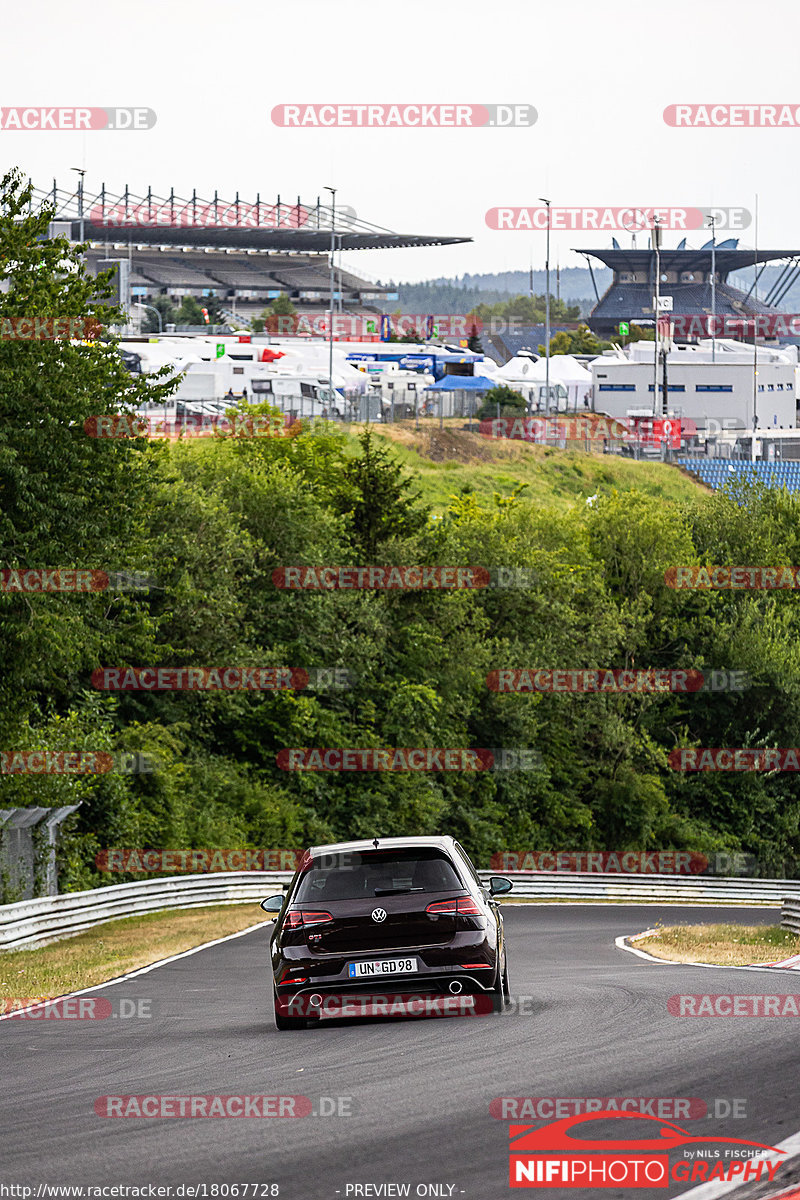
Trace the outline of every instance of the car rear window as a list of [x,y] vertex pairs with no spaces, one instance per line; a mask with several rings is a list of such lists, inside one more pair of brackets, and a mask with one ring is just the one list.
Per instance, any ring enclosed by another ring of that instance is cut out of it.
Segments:
[[432,892],[463,890],[464,885],[447,857],[437,850],[416,849],[351,853],[327,855],[315,860],[302,876],[294,900],[298,902],[349,900],[401,893]]

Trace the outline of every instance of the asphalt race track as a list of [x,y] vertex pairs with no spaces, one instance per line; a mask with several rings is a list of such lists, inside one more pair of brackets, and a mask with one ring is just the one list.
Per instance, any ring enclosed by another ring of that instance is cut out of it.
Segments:
[[[800,993],[800,973],[657,966],[615,947],[614,937],[641,931],[660,919],[669,924],[705,921],[776,922],[778,911],[647,906],[527,906],[505,908],[512,994],[533,998],[503,1017],[328,1021],[306,1031],[279,1033],[274,1029],[266,955],[269,929],[257,930],[91,994],[119,1004],[121,998],[151,1001],[151,1018],[88,1020],[6,1020],[1,1022],[0,1182],[37,1184],[174,1185],[219,1184],[278,1184],[281,1200],[315,1200],[404,1194],[394,1190],[354,1190],[356,1185],[410,1184],[408,1194],[486,1200],[508,1197],[508,1124],[488,1112],[493,1097],[691,1097],[745,1100],[747,1118],[682,1121],[693,1133],[708,1132],[775,1144],[800,1130],[799,1018],[679,1018],[668,1013],[667,998],[676,993]],[[320,1110],[320,1097],[345,1097],[353,1115],[289,1118],[107,1118],[95,1115],[95,1099],[107,1095],[304,1095]],[[694,1185],[678,1184],[638,1195],[674,1196]],[[787,1166],[769,1190],[798,1178]],[[550,1190],[547,1196],[586,1196],[589,1190]],[[611,1188],[591,1191],[596,1196],[634,1195]],[[247,1196],[268,1196],[270,1189],[250,1189]]]

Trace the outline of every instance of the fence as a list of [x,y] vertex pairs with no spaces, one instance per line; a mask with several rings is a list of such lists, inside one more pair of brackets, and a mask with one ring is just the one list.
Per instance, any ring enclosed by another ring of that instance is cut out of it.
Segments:
[[[205,905],[255,903],[288,885],[292,871],[253,871],[161,878],[23,901],[0,907],[0,951],[39,944],[83,931],[107,920],[175,908],[191,908]],[[581,873],[570,874],[506,872],[504,877],[512,879],[515,887],[510,897],[581,901],[586,900],[627,903],[739,904],[784,907],[783,922],[787,928],[787,905],[791,904],[800,933],[800,881],[660,876],[615,876]],[[480,871],[484,884],[496,872]],[[787,891],[794,887],[798,894],[786,901]]]
[[10,809],[0,809],[0,896],[7,897],[9,892],[25,898],[33,897],[36,890],[44,890],[49,897],[58,892],[56,857],[56,843],[60,824],[80,806],[79,804],[52,808],[32,807],[18,807]]

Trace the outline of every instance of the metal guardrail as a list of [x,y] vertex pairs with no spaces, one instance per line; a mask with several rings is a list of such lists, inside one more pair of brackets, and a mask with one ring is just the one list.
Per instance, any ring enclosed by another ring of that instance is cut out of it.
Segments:
[[188,908],[206,905],[256,903],[273,892],[280,890],[292,876],[292,872],[229,872],[183,877],[160,878],[23,901],[0,907],[0,950],[34,945],[79,932],[108,920],[176,908]]
[[792,896],[784,897],[782,904],[782,912],[781,927],[790,930],[794,933],[800,935],[800,894]]
[[728,877],[579,873],[479,871],[479,875],[487,880],[494,873],[513,880],[514,888],[511,896],[580,900],[599,899],[640,903],[661,902],[677,902],[695,904],[745,904],[779,906],[788,892],[795,887],[800,900],[800,881],[741,878]]
[[[74,934],[113,919],[164,910],[222,904],[255,903],[286,886],[294,873],[290,871],[229,872],[151,879],[78,892],[44,897],[0,906],[0,950],[31,946]],[[800,933],[800,881],[643,875],[615,876],[588,873],[504,872],[515,884],[509,900],[517,897],[561,900],[600,900],[635,903],[737,904],[783,906],[783,927],[795,928],[786,922],[794,920]],[[499,872],[479,871],[482,881]],[[786,898],[793,886],[798,894]]]

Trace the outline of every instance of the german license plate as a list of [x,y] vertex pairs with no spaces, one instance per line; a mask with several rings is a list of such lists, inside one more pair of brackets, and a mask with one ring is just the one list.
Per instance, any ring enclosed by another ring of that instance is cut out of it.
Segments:
[[348,964],[348,973],[350,978],[377,977],[393,974],[412,973],[418,971],[418,961],[416,957],[380,960],[364,961]]

